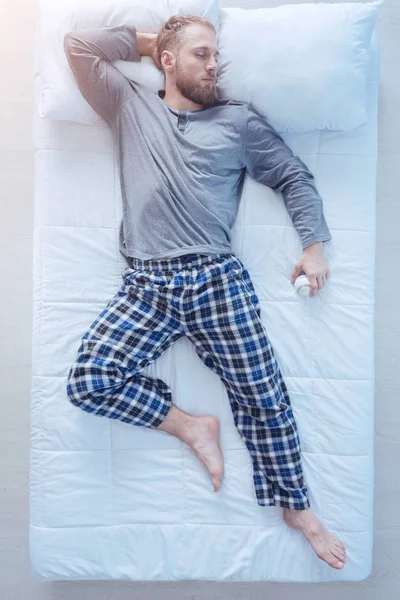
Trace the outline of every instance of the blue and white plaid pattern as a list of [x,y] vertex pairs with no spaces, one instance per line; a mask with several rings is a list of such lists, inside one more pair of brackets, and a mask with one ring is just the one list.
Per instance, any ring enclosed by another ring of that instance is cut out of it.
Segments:
[[70,401],[85,411],[140,426],[154,428],[161,424],[172,403],[171,389],[161,380],[144,376],[141,371],[164,352],[182,334],[188,337],[202,361],[220,377],[226,388],[236,426],[251,455],[253,466],[253,477],[257,501],[260,506],[273,505],[300,510],[310,508],[307,488],[302,474],[300,441],[287,390],[261,318],[259,301],[248,272],[238,257],[231,253],[208,256],[191,254],[173,258],[143,260],[135,258],[122,274],[124,283],[83,336],[76,359],[68,374],[67,393]]

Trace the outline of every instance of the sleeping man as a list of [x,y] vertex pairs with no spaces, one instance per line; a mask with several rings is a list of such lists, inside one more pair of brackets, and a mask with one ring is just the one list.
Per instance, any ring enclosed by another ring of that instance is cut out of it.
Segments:
[[[67,393],[72,404],[94,414],[168,432],[189,445],[209,471],[215,493],[221,485],[224,464],[219,439],[219,420],[211,415],[193,417],[172,404],[171,390],[164,381],[142,375],[142,371],[183,334],[192,342],[200,359],[221,378],[226,388],[236,426],[252,458],[255,495],[259,506],[281,506],[286,524],[301,531],[319,558],[340,570],[347,560],[343,543],[324,527],[311,509],[302,469],[300,442],[288,392],[260,315],[260,304],[248,271],[231,249],[231,232],[237,215],[245,171],[257,181],[281,192],[287,209],[302,242],[303,253],[292,274],[292,284],[302,270],[311,282],[311,297],[322,288],[329,274],[322,243],[331,239],[312,174],[264,118],[249,103],[216,99],[216,84],[218,61],[217,35],[213,25],[204,18],[189,15],[171,17],[157,34],[138,33],[133,25],[110,26],[67,33],[64,46],[68,61],[83,96],[113,130],[124,212],[119,234],[119,248],[127,263],[122,286],[85,333],[68,376]],[[151,57],[165,78],[165,90],[154,91],[128,79],[111,63],[117,60],[140,61],[142,55]]]

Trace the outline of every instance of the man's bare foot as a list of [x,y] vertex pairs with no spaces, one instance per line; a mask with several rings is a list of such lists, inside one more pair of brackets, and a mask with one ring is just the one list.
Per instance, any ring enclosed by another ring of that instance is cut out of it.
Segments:
[[219,490],[223,473],[224,466],[223,457],[219,441],[219,422],[217,418],[213,416],[203,416],[193,418],[190,425],[185,432],[185,442],[189,445],[206,467],[210,473],[215,493]]
[[318,557],[326,562],[333,568],[342,569],[347,559],[345,548],[341,541],[325,528],[311,509],[299,510],[284,508],[284,519],[287,525],[295,529],[300,529],[313,548]]

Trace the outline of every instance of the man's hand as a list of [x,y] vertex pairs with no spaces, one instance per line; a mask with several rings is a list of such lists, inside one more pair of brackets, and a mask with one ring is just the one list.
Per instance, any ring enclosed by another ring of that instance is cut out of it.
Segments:
[[302,256],[296,265],[292,275],[291,281],[292,285],[301,272],[304,272],[310,282],[311,290],[310,295],[313,297],[322,288],[329,276],[329,267],[324,255],[323,242],[316,242],[303,250],[303,254]]
[[160,62],[158,57],[157,46],[157,41],[158,33],[151,33],[137,32],[138,49],[140,56],[150,56],[153,60],[157,68],[162,72],[162,66]]
[[163,69],[162,66],[158,57],[157,40],[157,34],[154,34],[154,36],[150,46],[150,55],[152,58],[158,70],[162,71],[163,73]]

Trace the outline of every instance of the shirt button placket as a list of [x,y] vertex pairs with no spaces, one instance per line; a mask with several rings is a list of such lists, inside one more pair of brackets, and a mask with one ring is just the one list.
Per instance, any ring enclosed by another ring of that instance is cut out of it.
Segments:
[[186,118],[184,113],[180,113],[178,117],[178,126],[179,130],[183,132],[185,127],[185,122]]

